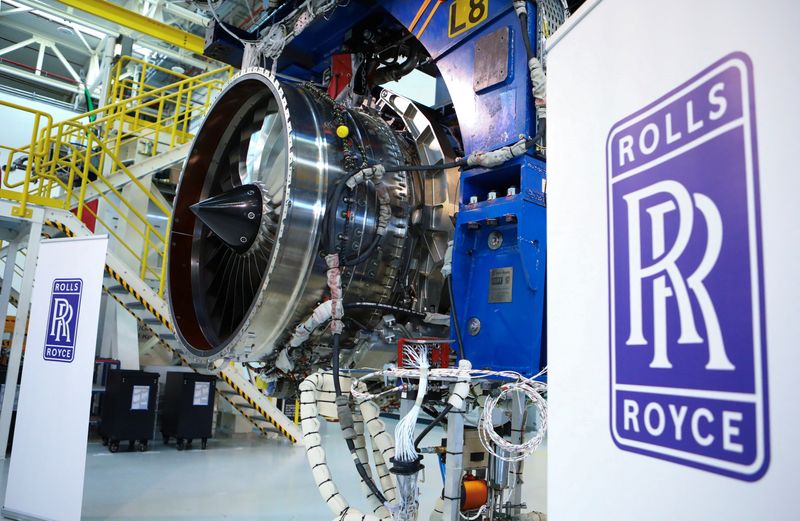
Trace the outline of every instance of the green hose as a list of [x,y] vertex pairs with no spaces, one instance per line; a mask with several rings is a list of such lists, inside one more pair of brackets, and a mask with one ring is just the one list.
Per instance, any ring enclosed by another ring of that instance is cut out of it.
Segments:
[[[88,112],[93,112],[95,108],[94,108],[91,95],[88,88],[84,87],[84,94],[87,106]],[[88,117],[90,122],[94,122],[97,116],[96,114],[92,114]]]

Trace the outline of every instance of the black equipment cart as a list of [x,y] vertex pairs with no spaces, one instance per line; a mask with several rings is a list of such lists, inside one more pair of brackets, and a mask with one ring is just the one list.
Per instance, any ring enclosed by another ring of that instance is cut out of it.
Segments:
[[149,440],[153,440],[159,374],[141,371],[112,369],[108,371],[99,431],[104,443],[113,454],[119,450],[120,441],[127,440],[129,450],[136,448],[140,451],[147,450]]
[[176,438],[177,450],[190,449],[193,439],[201,439],[201,449],[206,449],[208,438],[212,437],[212,427],[216,376],[185,372],[168,372],[167,377],[161,419],[161,432],[165,443],[169,442],[170,438]]

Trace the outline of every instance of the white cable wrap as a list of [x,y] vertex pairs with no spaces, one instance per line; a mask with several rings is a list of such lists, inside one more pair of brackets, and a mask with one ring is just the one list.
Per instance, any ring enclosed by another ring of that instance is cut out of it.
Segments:
[[355,186],[372,179],[377,184],[381,184],[385,171],[385,167],[379,164],[374,166],[364,168],[352,176],[346,181],[346,185],[351,189],[355,188]]
[[327,283],[331,293],[331,332],[334,334],[341,334],[343,330],[344,325],[341,319],[344,315],[344,311],[342,297],[342,286],[340,264],[338,254],[335,253],[326,255],[325,260],[328,267],[327,276]]
[[[357,407],[353,412],[354,428],[356,435],[354,442],[357,455],[368,476],[372,479],[369,457],[366,447],[366,441],[364,433],[364,423],[362,414]],[[377,498],[372,492],[363,479],[361,479],[362,490],[366,497],[374,514],[382,518],[390,518],[389,512],[386,508]],[[377,468],[375,469],[380,472]]]
[[318,415],[316,392],[322,383],[323,377],[321,373],[315,373],[306,378],[299,386],[301,407],[301,426],[303,433],[303,441],[306,448],[307,456],[315,482],[322,496],[334,514],[338,516],[349,509],[349,505],[345,499],[339,492],[332,479],[327,463],[325,452],[321,445],[320,426]]
[[308,377],[300,384],[301,420],[301,425],[303,433],[303,442],[306,448],[307,456],[315,482],[322,497],[336,517],[335,520],[384,521],[390,521],[390,518],[379,518],[375,516],[362,513],[355,509],[351,508],[346,500],[339,492],[331,475],[327,462],[325,451],[321,446],[320,423],[318,418],[317,399],[317,393],[324,385],[326,375],[322,373],[314,373]]
[[361,400],[358,405],[373,444],[373,455],[382,490],[386,499],[390,503],[396,503],[397,492],[395,480],[385,464],[394,456],[394,442],[392,437],[386,430],[386,426],[379,416],[381,410],[376,403],[370,400]]
[[530,79],[531,79],[534,101],[537,115],[537,119],[546,118],[546,75],[542,64],[535,56],[529,60]]
[[521,138],[519,141],[511,145],[506,146],[487,152],[477,151],[470,154],[467,159],[468,165],[473,166],[479,166],[487,168],[492,168],[501,165],[514,158],[524,155],[529,147],[526,138]]
[[329,300],[322,303],[315,308],[311,315],[307,320],[296,327],[289,342],[289,347],[297,347],[303,344],[309,337],[316,328],[325,323],[331,318],[333,301]]
[[429,521],[443,521],[444,507],[444,499],[440,496],[436,501],[434,509],[431,513],[429,517]]

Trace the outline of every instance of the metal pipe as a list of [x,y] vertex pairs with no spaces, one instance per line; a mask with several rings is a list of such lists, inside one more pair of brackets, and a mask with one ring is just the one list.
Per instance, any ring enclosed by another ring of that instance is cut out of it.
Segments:
[[444,509],[443,520],[448,521],[459,521],[460,511],[460,505],[461,485],[463,470],[464,419],[463,415],[464,410],[460,408],[454,408],[448,415],[446,450],[447,448],[444,490]]
[[163,10],[177,17],[201,26],[207,25],[210,20],[201,14],[190,10],[170,2],[165,2],[163,5]]

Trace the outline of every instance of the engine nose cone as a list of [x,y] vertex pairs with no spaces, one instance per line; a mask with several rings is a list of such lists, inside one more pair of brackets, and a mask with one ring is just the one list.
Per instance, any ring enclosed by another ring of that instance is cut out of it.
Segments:
[[252,245],[258,234],[261,223],[263,203],[261,189],[252,183],[240,186],[216,196],[204,200],[190,206],[191,211],[209,228],[229,246],[239,253],[247,251]]

